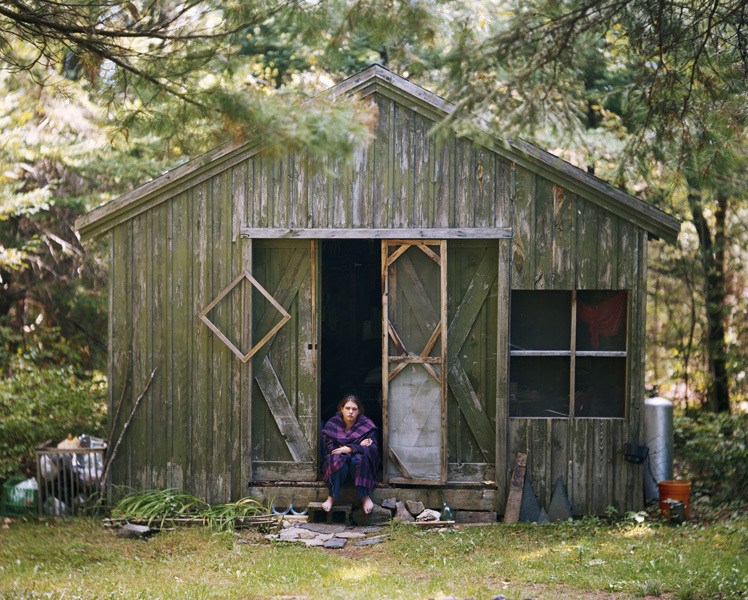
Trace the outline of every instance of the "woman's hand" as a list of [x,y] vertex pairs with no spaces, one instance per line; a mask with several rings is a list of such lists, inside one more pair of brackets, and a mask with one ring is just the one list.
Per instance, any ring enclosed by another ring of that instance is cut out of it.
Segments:
[[368,438],[364,440],[363,440],[360,445],[364,447],[367,447],[371,445],[372,444],[372,440]]
[[331,452],[331,454],[335,454],[352,453],[352,449],[348,446],[340,446],[342,447],[336,449]]

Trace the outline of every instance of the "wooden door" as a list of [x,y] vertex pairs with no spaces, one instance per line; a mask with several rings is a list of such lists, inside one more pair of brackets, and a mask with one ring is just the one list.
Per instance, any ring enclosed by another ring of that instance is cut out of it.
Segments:
[[384,480],[395,483],[439,484],[447,481],[446,451],[447,353],[446,262],[446,241],[422,240],[412,241],[382,240],[383,315],[382,341],[383,357],[383,402]]
[[498,390],[498,365],[497,348],[498,320],[498,247],[497,241],[475,240],[450,241],[449,249],[448,294],[450,298],[448,314],[449,319],[448,340],[448,384],[449,388],[448,407],[448,478],[450,482],[479,482],[496,480],[496,437],[495,424]]
[[[317,477],[318,435],[317,337],[314,275],[317,258],[313,242],[306,240],[253,240],[253,276],[292,317],[253,357],[252,408],[252,479],[256,481],[314,481]],[[253,340],[261,340],[279,321],[281,313],[256,289],[252,296]]]

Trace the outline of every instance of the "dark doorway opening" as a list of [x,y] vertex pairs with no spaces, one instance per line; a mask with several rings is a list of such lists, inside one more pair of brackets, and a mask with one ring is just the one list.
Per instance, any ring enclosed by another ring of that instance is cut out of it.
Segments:
[[327,240],[321,243],[321,416],[324,423],[335,414],[338,403],[346,393],[357,394],[364,405],[365,413],[381,430],[382,421],[381,394],[381,331],[382,315],[381,310],[380,243],[376,240]]

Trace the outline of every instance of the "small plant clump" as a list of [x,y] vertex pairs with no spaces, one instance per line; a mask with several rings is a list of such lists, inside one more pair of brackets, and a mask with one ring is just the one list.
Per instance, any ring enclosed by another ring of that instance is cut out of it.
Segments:
[[196,523],[201,521],[216,531],[233,530],[238,519],[270,514],[270,510],[257,500],[249,497],[243,498],[236,502],[211,505],[201,499],[177,489],[135,491],[124,496],[111,511],[112,517],[129,521],[141,521],[162,529],[168,525],[191,522]]

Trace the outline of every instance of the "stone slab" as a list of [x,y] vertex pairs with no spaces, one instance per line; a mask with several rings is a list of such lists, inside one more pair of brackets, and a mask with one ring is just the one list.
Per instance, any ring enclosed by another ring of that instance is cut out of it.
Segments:
[[538,522],[540,515],[540,508],[538,504],[537,498],[528,477],[525,477],[520,507],[519,522]]
[[403,502],[397,502],[396,507],[396,512],[394,518],[406,522],[411,522],[415,521],[415,517],[408,511]]
[[314,523],[306,523],[298,526],[299,528],[320,533],[327,533],[334,534],[346,530],[346,526],[342,524]]
[[347,544],[347,540],[340,538],[334,537],[324,542],[323,547],[330,549],[341,549]]
[[394,497],[390,498],[387,498],[382,501],[381,504],[382,507],[390,510],[396,510],[397,501],[398,500]]
[[323,546],[326,542],[327,541],[320,539],[316,538],[314,539],[302,540],[304,544],[308,547],[312,547]]
[[344,531],[336,534],[335,533],[335,537],[346,539],[360,539],[366,537],[365,534],[352,531]]
[[405,504],[406,508],[412,515],[416,516],[424,512],[425,508],[423,502],[410,500],[407,500]]
[[381,543],[385,541],[383,538],[379,537],[371,538],[364,540],[358,541],[353,543],[354,546],[368,546],[377,544]]
[[142,539],[148,537],[152,532],[148,526],[144,526],[127,523],[118,530],[117,536],[123,539]]
[[556,483],[549,509],[548,514],[550,521],[554,522],[571,519],[572,517],[572,509],[567,494],[564,482],[562,477],[559,477]]

